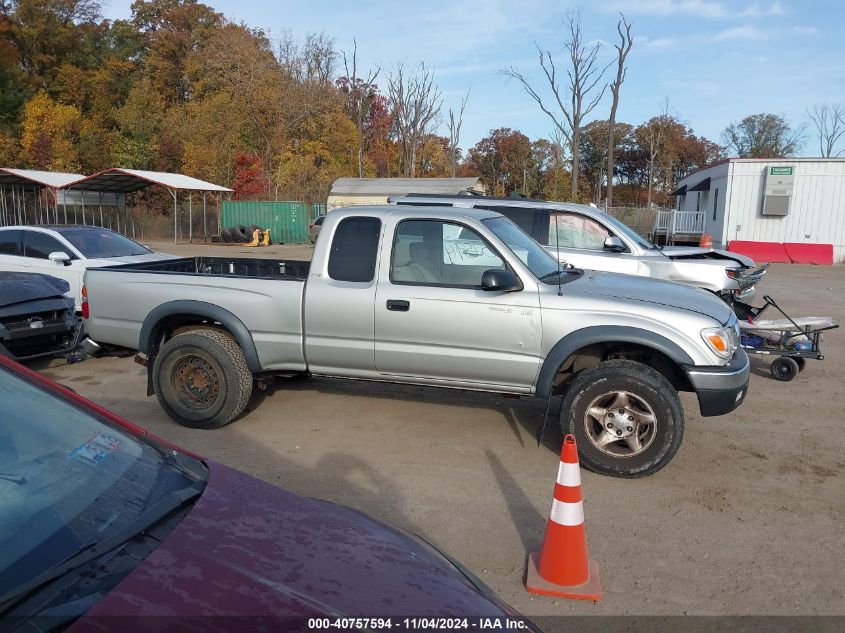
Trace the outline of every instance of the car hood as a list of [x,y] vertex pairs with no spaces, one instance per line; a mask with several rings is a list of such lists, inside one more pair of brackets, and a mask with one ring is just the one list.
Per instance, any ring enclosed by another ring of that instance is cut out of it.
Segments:
[[755,262],[750,258],[740,254],[718,249],[695,247],[673,246],[668,246],[661,249],[662,253],[671,259],[675,260],[682,259],[696,259],[700,258],[713,259],[722,259],[731,260],[743,266],[750,267],[755,267]]
[[29,273],[0,271],[0,306],[7,306],[47,298],[61,297],[69,291],[69,283],[65,280],[41,273]]
[[733,314],[729,306],[710,292],[684,284],[639,276],[591,271],[585,271],[583,277],[567,287],[575,287],[582,294],[632,301],[657,304],[695,312],[715,319],[725,325]]
[[[422,541],[346,507],[290,493],[215,462],[208,462],[210,476],[206,489],[187,517],[147,558],[83,617],[95,622],[102,616],[289,616],[334,615],[370,617],[381,615],[481,615],[521,617],[491,594],[486,598],[453,564]],[[203,631],[214,630],[215,618],[203,618]],[[224,631],[227,619],[218,622]],[[178,630],[179,619],[171,618]]]

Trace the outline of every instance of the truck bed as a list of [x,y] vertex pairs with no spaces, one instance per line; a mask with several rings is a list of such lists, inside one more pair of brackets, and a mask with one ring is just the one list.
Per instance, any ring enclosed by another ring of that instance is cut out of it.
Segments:
[[219,257],[190,257],[137,264],[128,264],[88,269],[84,277],[90,314],[86,324],[86,331],[95,342],[141,350],[139,337],[145,320],[154,309],[161,308],[177,313],[184,309],[187,313],[195,312],[197,304],[206,304],[224,310],[242,322],[254,340],[262,366],[269,370],[303,370],[305,366],[302,337],[302,307],[305,285],[310,267],[309,261]]
[[198,256],[134,264],[128,264],[99,268],[104,271],[113,270],[123,272],[133,272],[199,275],[295,280],[303,281],[307,278],[311,262],[300,260],[283,260],[256,258],[203,257]]

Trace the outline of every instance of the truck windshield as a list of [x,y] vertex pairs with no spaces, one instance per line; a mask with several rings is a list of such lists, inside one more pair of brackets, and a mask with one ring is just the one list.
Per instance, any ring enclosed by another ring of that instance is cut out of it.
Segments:
[[77,554],[124,533],[153,506],[175,492],[187,489],[203,490],[207,473],[202,463],[190,458],[190,472],[174,462],[171,454],[143,441],[104,418],[5,368],[0,365],[0,400],[4,409],[0,419],[0,589],[0,602],[57,568]]
[[[510,220],[504,217],[494,217],[482,220],[483,224],[489,229],[523,261],[535,277],[544,282],[557,284],[557,273],[561,266],[544,248]],[[566,272],[565,268],[562,272]]]

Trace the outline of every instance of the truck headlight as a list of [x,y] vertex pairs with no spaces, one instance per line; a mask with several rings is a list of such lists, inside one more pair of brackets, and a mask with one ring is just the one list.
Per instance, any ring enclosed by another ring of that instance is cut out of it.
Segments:
[[702,329],[701,334],[702,338],[709,348],[719,357],[725,359],[730,359],[735,352],[738,346],[738,337],[736,325],[729,325],[724,327]]

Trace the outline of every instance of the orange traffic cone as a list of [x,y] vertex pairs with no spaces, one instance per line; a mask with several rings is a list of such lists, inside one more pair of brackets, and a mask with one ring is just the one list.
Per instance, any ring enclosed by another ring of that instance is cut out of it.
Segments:
[[580,472],[575,437],[569,433],[564,439],[553,499],[541,552],[529,554],[527,565],[525,585],[528,592],[559,597],[598,601],[602,595],[598,566],[588,558],[584,519]]

